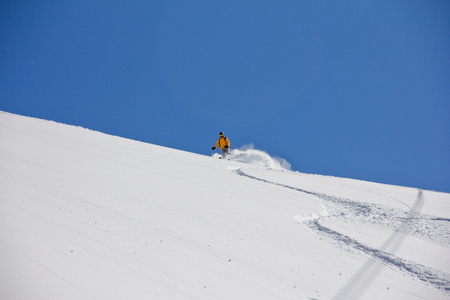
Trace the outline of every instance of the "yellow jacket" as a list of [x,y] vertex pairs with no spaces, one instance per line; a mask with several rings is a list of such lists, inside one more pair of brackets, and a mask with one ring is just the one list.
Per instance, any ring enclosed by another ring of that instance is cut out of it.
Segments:
[[225,136],[221,136],[217,142],[215,146],[216,149],[217,147],[218,149],[219,145],[222,151],[227,146],[229,149],[230,145],[230,141]]

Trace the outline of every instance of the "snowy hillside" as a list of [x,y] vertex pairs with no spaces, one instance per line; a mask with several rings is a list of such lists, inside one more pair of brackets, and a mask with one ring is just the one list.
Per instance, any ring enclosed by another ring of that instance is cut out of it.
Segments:
[[229,161],[124,139],[76,127],[0,112],[0,300],[22,299],[258,299],[450,299],[450,194],[324,176],[304,174],[283,169],[283,163],[253,149],[241,150]]

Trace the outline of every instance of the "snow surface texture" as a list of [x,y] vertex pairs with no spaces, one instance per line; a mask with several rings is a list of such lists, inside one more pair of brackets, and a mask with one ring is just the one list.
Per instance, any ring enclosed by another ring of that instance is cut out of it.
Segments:
[[235,149],[228,161],[129,140],[75,127],[0,112],[0,299],[319,299],[450,299],[450,194],[290,171],[286,163],[254,148]]

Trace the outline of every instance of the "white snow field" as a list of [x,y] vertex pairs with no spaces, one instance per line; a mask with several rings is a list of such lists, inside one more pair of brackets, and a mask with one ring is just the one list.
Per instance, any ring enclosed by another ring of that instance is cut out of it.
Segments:
[[410,299],[450,299],[450,194],[325,176],[304,174],[283,169],[286,163],[254,149],[239,150],[227,161],[116,137],[77,127],[0,112],[0,300],[21,299],[65,299]]

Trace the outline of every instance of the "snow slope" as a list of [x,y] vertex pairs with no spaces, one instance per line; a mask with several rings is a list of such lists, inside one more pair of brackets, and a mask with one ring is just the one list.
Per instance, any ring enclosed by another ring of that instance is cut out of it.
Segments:
[[318,299],[450,299],[450,194],[324,176],[304,174],[283,169],[286,164],[254,149],[240,150],[228,161],[111,136],[77,127],[0,112],[0,299]]

